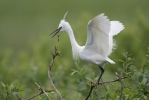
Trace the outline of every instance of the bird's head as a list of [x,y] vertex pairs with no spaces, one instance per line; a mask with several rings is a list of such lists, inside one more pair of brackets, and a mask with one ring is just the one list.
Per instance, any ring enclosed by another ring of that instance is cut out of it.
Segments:
[[65,18],[67,14],[67,11],[66,14],[65,14],[63,19],[61,20],[59,25],[57,29],[55,31],[50,34],[50,35],[55,34],[51,37],[53,37],[58,33],[61,31],[66,31],[69,26],[69,23],[65,21]]

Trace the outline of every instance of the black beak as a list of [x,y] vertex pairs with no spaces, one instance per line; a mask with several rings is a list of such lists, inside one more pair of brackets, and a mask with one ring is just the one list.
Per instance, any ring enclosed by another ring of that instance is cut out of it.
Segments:
[[52,37],[52,38],[63,28],[61,27],[55,30],[55,31],[50,34],[51,36],[54,32],[55,33]]

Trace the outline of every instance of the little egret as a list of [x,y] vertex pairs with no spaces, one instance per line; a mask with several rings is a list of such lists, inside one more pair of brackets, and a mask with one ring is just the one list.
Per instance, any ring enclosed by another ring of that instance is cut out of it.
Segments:
[[88,34],[87,41],[85,45],[86,46],[80,46],[76,41],[74,36],[73,31],[70,25],[66,20],[65,22],[65,18],[67,14],[67,12],[64,16],[64,17],[60,22],[60,23],[58,27],[55,31],[51,33],[51,35],[54,34],[53,37],[59,32],[61,31],[65,31],[68,33],[70,40],[72,48],[73,56],[74,60],[78,60],[79,58],[86,61],[90,62],[97,65],[100,68],[101,72],[98,79],[96,84],[98,85],[101,78],[104,72],[104,68],[100,65],[103,64],[108,62],[109,63],[114,64],[116,63],[109,58],[108,57],[111,53],[113,49],[114,45],[113,38],[113,36],[118,34],[118,33],[124,29],[124,25],[118,21],[109,21],[109,19],[103,13],[98,15],[88,22],[88,27],[87,25],[88,30]]

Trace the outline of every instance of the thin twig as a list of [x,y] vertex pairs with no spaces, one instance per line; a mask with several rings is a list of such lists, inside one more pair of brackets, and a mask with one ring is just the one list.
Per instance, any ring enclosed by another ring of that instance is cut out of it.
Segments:
[[[41,92],[32,97],[26,100],[31,100],[40,95],[44,93],[42,90]],[[51,92],[56,90],[43,90],[46,92]]]
[[[42,86],[39,86],[35,81],[35,83],[38,87],[38,89],[40,92],[32,97],[26,100],[31,100],[38,96],[42,94],[46,94],[48,96],[49,100],[50,98],[47,94],[47,92],[51,92],[56,90],[45,90],[40,87]],[[20,98],[20,100],[21,100],[21,99]]]
[[51,70],[54,63],[55,59],[57,56],[61,56],[60,53],[61,52],[58,52],[59,39],[59,34],[58,37],[58,42],[56,46],[55,45],[55,50],[53,54],[51,50],[50,51],[52,56],[52,60],[49,66],[50,71]]
[[58,52],[59,39],[59,35],[58,38],[58,42],[56,46],[55,47],[55,52],[53,53],[51,52],[53,58],[49,66],[48,74],[48,78],[49,78],[51,84],[58,95],[60,99],[60,100],[64,100],[63,99],[60,93],[55,86],[51,78],[50,73],[51,70],[54,63],[56,57],[59,56],[60,56],[60,52]]
[[[108,82],[102,82],[98,84],[100,85],[105,84],[109,84],[114,82],[121,81],[118,79],[114,79],[116,80],[106,81]],[[127,78],[131,77],[129,76],[125,76],[121,78],[121,80]]]
[[125,76],[119,79],[116,79],[111,81],[103,82],[98,83],[100,84],[96,84],[92,82],[91,83],[91,87],[89,92],[85,100],[89,100],[88,99],[90,96],[94,88],[98,86],[98,85],[107,84],[108,84],[119,81],[126,78],[131,77],[129,76]]
[[[50,90],[46,90],[42,89],[40,85],[39,86],[36,82],[34,83],[38,86],[38,90],[40,90],[40,92],[32,97],[31,97],[28,99],[26,100],[31,100],[38,96],[42,94],[44,94],[49,98],[47,99],[51,100],[47,93],[47,92],[51,92],[54,91],[59,95],[60,99],[60,100],[64,100],[63,99],[61,95],[57,89],[56,88],[50,76],[50,72],[54,63],[55,59],[57,56],[61,56],[60,53],[61,52],[58,52],[59,39],[59,35],[58,38],[58,42],[56,46],[55,45],[55,50],[53,54],[52,51],[50,51],[52,55],[53,58],[49,66],[48,72],[48,76],[51,83],[54,89]],[[7,92],[6,99],[7,100],[9,100],[9,94],[10,96],[9,92]],[[16,97],[20,100],[22,100],[17,94]]]
[[52,99],[48,96],[48,94],[40,87],[42,86],[39,86],[36,82],[34,83],[38,86],[38,90],[42,91],[49,99],[50,100]]
[[116,71],[116,76],[118,77],[121,87],[120,93],[119,100],[121,100],[123,89],[122,80],[118,73]]
[[17,93],[16,98],[17,96],[18,100],[22,100],[18,95]]
[[60,100],[64,100],[63,99],[60,93],[55,86],[51,78],[50,74],[50,70],[48,70],[48,76],[51,84],[54,89],[59,96],[60,98]]
[[94,89],[95,85],[92,85],[95,83],[91,82],[91,87],[89,92],[85,100],[89,100],[87,99],[89,98],[91,94],[93,89]]

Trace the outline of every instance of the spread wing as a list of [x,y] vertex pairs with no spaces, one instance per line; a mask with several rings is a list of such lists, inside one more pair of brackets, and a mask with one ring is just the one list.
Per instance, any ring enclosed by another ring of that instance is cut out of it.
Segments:
[[111,53],[113,48],[115,44],[114,42],[113,44],[113,36],[115,36],[116,35],[124,29],[124,26],[121,22],[117,21],[111,21],[110,25],[111,24],[109,35],[109,55]]
[[88,26],[88,35],[86,44],[84,50],[91,53],[91,52],[97,54],[97,53],[104,57],[106,57],[108,55],[109,51],[109,38],[110,26],[110,22],[108,18],[103,14],[101,14],[97,16],[96,17],[89,21]]

